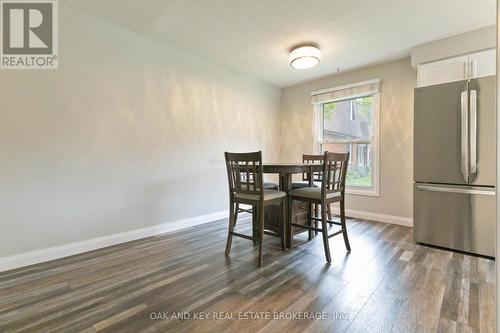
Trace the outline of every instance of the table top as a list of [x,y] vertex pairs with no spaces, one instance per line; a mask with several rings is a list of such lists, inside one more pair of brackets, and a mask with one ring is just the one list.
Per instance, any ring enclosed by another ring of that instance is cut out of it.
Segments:
[[296,163],[292,162],[284,162],[286,163],[278,162],[274,162],[272,163],[263,163],[264,173],[301,173],[315,171],[321,171],[323,168],[322,164],[315,164],[299,162]]

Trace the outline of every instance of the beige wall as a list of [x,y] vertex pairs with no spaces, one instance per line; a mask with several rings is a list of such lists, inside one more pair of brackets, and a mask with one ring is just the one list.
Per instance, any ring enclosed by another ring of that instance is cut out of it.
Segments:
[[282,90],[282,136],[281,159],[288,161],[299,161],[303,153],[311,153],[313,149],[313,110],[310,93],[317,90],[378,78],[382,79],[380,139],[380,197],[373,197],[349,195],[347,199],[347,208],[371,213],[391,215],[406,218],[412,218],[412,201],[413,137],[412,133],[413,125],[413,90],[416,85],[416,73],[410,65],[410,58],[331,76],[310,82],[287,88]]
[[224,150],[262,150],[266,159],[271,160],[277,156],[279,143],[276,136],[280,104],[280,90],[247,78],[218,66],[148,40],[140,36],[71,10],[62,6],[60,22],[60,58],[58,70],[47,71],[27,70],[0,71],[0,257],[74,242],[205,214],[227,210],[227,185],[223,155]]
[[354,196],[348,197],[348,208],[411,218],[412,142],[412,104],[416,75],[407,59],[329,77],[281,90],[98,20],[61,6],[60,25],[60,69],[51,71],[1,71],[0,76],[0,226],[0,257],[47,248],[226,210],[227,206],[226,178],[222,153],[226,150],[263,150],[265,160],[299,161],[303,152],[312,152],[312,120],[311,91],[374,78],[383,79],[381,105],[381,198]]

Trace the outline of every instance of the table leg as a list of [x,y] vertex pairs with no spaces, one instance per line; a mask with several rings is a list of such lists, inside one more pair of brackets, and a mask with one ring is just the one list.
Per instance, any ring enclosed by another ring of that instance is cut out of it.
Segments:
[[[289,203],[289,200],[286,200],[286,206],[287,206],[285,210],[287,213],[285,217],[285,220],[287,224],[286,229],[286,247],[289,248],[291,247],[291,241],[292,229],[291,231],[292,213],[291,215],[292,210],[291,207],[288,207]],[[292,175],[288,173],[284,173],[280,174],[280,190],[285,192],[288,193],[292,188]]]

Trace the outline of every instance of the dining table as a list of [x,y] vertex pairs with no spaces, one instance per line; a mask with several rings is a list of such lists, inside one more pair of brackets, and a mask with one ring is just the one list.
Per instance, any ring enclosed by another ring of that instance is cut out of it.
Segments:
[[[272,163],[263,163],[263,172],[266,174],[277,174],[279,177],[279,189],[282,191],[287,193],[292,190],[292,179],[294,174],[308,174],[309,186],[314,186],[314,179],[313,174],[322,171],[323,167],[322,164],[304,163],[300,162],[294,163],[270,162]],[[293,231],[291,225],[293,217],[297,218],[302,211],[302,220],[304,221],[307,215],[311,211],[310,207],[304,208],[303,203],[300,209],[293,206],[291,210],[286,201],[286,213],[284,219],[286,226],[286,247],[290,249]],[[298,229],[298,231],[303,232],[303,229]],[[266,217],[270,215],[266,213]],[[254,231],[256,226],[254,224]],[[298,221],[294,221],[296,224]]]

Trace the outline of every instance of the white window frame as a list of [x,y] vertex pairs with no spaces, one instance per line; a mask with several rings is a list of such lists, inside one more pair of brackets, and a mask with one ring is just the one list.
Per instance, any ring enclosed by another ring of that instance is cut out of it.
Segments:
[[[313,105],[314,109],[314,140],[313,145],[315,154],[322,154],[321,147],[322,143],[332,143],[323,141],[323,104],[368,96],[373,96],[373,122],[374,136],[370,143],[372,147],[371,151],[372,157],[372,186],[367,188],[355,186],[346,186],[346,194],[354,195],[378,197],[380,196],[380,92],[366,94],[346,97],[318,104]],[[326,89],[323,91],[333,90],[337,90],[344,87],[360,85],[361,83],[335,88]],[[344,140],[348,142],[353,142],[353,140]],[[339,140],[335,142],[342,142]]]

